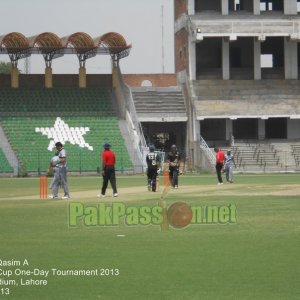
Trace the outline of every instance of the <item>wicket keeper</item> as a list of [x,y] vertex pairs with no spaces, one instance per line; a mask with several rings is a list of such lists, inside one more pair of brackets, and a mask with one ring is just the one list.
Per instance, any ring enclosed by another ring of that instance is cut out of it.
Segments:
[[169,175],[171,184],[173,188],[177,189],[178,187],[178,178],[180,171],[181,159],[180,154],[177,150],[177,149],[176,145],[172,145],[169,154],[168,152],[167,162],[169,165]]

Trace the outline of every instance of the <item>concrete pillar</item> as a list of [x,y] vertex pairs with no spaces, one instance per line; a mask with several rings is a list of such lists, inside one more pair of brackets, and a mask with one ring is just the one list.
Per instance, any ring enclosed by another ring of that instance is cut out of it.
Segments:
[[228,38],[224,38],[223,36],[222,41],[222,79],[225,80],[229,80],[230,78],[230,71],[229,54],[229,42]]
[[197,120],[197,116],[195,111],[193,109],[192,115],[193,113],[193,140],[197,142],[199,142],[201,133],[200,132],[200,122],[201,121]]
[[300,137],[300,120],[298,119],[287,119],[287,139],[299,139]]
[[254,42],[254,80],[260,80],[261,78],[261,43],[257,38],[253,38]]
[[86,88],[86,71],[85,67],[81,66],[80,65],[79,72],[79,88]]
[[297,42],[290,41],[288,37],[284,37],[284,61],[285,75],[285,79],[298,79],[298,65],[297,46]]
[[45,87],[47,88],[51,88],[53,87],[52,72],[52,68],[50,66],[46,66],[45,71]]
[[233,123],[231,119],[226,119],[226,141],[230,141],[231,139],[232,134],[233,136]]
[[195,13],[195,1],[193,0],[188,0],[188,15],[194,15]]
[[297,15],[297,0],[284,0],[284,14],[287,15]]
[[193,40],[192,42],[192,39],[189,35],[189,76],[191,80],[195,80],[197,79],[196,76],[196,44]]
[[260,15],[260,0],[253,0],[253,14],[256,15]]
[[229,13],[229,5],[228,0],[220,0],[221,2],[221,7],[222,15],[228,15]]
[[11,87],[14,88],[18,88],[19,86],[19,72],[17,66],[13,65],[12,64],[11,75]]
[[126,119],[128,116],[126,114],[126,102],[124,94],[122,91],[122,78],[119,66],[114,64],[112,64],[112,87],[114,90],[117,107],[119,118],[126,120]]
[[265,139],[265,119],[258,119],[258,139],[263,140]]

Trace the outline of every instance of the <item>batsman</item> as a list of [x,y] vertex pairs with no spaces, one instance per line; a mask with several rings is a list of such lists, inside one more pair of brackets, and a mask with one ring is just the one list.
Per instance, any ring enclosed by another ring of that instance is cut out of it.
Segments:
[[182,172],[180,168],[181,166],[181,159],[180,154],[177,149],[176,145],[172,145],[169,154],[168,152],[167,162],[169,165],[169,172],[170,182],[173,188],[177,189],[178,187],[178,178],[179,174],[182,174]]
[[64,196],[62,196],[62,199],[68,199],[70,198],[67,180],[67,157],[66,152],[61,142],[57,142],[55,145],[56,149],[57,150],[54,158],[53,158],[48,170],[48,172],[51,166],[53,169],[54,175],[53,180],[51,184],[52,194],[49,198],[53,199],[57,199],[58,197],[58,190],[61,185],[64,191]]
[[146,157],[147,169],[148,189],[149,191],[156,192],[157,188],[157,177],[159,173],[160,164],[160,160],[158,155],[159,154],[155,153],[155,149],[154,145],[149,145],[149,152]]

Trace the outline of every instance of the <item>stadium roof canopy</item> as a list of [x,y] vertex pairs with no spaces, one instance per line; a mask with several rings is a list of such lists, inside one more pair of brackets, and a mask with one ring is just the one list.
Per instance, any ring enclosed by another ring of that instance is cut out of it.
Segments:
[[33,54],[42,54],[46,62],[49,62],[53,59],[68,54],[76,54],[78,57],[80,62],[84,62],[85,60],[98,54],[109,55],[116,61],[129,55],[131,45],[127,45],[126,41],[123,36],[115,32],[110,32],[98,37],[94,38],[83,32],[78,32],[65,37],[60,38],[55,34],[50,32],[46,32],[30,37],[26,37],[22,34],[17,32],[13,32],[0,36],[0,54],[8,54],[12,62],[16,63],[19,59],[27,57]]

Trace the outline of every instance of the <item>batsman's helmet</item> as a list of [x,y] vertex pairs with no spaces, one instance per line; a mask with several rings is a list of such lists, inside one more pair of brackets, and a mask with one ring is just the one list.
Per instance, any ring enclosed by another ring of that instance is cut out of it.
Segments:
[[149,144],[149,151],[151,152],[155,151],[155,146],[151,144],[150,146]]
[[55,145],[57,147],[58,147],[62,148],[63,146],[64,145],[60,142],[56,142]]

